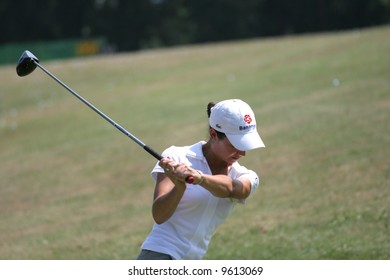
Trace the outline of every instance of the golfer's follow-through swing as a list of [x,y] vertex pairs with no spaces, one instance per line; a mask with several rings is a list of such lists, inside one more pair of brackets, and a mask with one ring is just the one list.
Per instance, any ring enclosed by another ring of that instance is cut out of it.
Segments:
[[[151,155],[158,160],[162,160],[162,156],[125,129],[114,121],[84,98],[69,87],[46,69],[39,64],[39,59],[29,51],[24,51],[19,60],[16,69],[18,76],[22,77],[28,75],[34,71],[37,66],[57,82],[60,84],[76,97],[106,120],[113,125],[120,131],[130,138],[140,146]],[[192,183],[194,179],[191,175],[185,179],[187,183]]]

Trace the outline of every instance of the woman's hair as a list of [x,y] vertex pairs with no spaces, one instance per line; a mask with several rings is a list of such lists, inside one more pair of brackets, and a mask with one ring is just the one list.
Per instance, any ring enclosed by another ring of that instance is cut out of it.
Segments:
[[[216,104],[213,102],[209,102],[207,106],[207,112],[208,118],[210,118],[211,112],[211,108]],[[223,140],[223,139],[227,137],[226,136],[225,134],[214,129],[216,131],[218,139]],[[212,128],[211,125],[210,128]]]
[[211,108],[215,106],[215,103],[213,102],[209,102],[207,106],[207,110],[208,118],[210,118],[211,110]]

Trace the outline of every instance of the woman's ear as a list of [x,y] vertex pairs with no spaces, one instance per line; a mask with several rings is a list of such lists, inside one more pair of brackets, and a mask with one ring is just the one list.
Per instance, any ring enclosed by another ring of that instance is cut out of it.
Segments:
[[218,136],[215,130],[216,129],[214,129],[210,127],[209,131],[210,139],[213,140],[218,139]]

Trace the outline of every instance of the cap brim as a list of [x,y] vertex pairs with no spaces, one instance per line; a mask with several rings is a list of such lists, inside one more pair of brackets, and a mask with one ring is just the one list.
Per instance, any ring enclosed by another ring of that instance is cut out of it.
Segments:
[[235,148],[241,151],[246,151],[255,149],[265,147],[265,146],[260,136],[256,130],[255,129],[253,130],[248,132],[244,134],[229,134],[225,133],[228,139]]

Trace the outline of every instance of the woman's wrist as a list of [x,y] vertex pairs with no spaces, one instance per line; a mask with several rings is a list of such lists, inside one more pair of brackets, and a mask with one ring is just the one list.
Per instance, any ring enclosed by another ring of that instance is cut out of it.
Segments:
[[204,179],[204,175],[202,171],[198,170],[196,170],[198,173],[198,177],[197,184],[200,185],[203,183],[205,178]]

